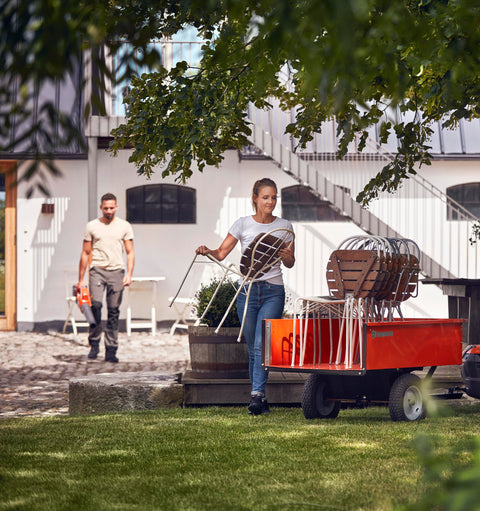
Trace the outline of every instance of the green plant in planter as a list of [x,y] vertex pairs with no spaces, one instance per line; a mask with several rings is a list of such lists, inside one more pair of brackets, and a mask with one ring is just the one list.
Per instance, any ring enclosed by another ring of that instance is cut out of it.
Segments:
[[[202,323],[215,328],[220,322],[224,315],[236,292],[236,288],[233,282],[227,279],[223,282],[218,291],[213,302],[202,321]],[[195,296],[196,302],[194,306],[197,317],[201,317],[207,306],[219,283],[219,279],[213,279],[208,285],[203,284]],[[234,303],[229,313],[222,326],[225,327],[240,327],[240,322],[237,315],[237,310],[236,303]]]

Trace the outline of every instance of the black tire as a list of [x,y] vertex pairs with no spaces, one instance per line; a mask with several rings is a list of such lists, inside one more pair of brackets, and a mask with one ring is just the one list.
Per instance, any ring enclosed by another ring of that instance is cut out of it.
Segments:
[[332,419],[337,417],[340,409],[340,402],[329,399],[329,391],[326,378],[319,374],[313,373],[306,381],[303,388],[302,397],[302,410],[306,419],[322,418],[323,419],[328,418]]
[[426,416],[426,407],[425,396],[421,386],[421,379],[415,375],[409,373],[399,376],[393,383],[390,391],[389,400],[389,410],[392,421],[412,421],[424,419]]

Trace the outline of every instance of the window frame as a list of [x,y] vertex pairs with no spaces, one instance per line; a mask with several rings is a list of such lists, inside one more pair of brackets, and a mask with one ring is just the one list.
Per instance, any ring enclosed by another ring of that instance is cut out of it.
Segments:
[[[281,217],[293,222],[346,222],[348,219],[333,209],[329,202],[318,197],[306,186],[299,184],[281,188],[281,204],[282,210]],[[284,198],[286,194],[295,191],[296,199],[290,201]],[[293,215],[287,212],[289,207],[294,209],[290,210],[297,212]],[[302,196],[312,199],[308,201],[302,200]],[[316,210],[314,214],[310,214],[314,209]],[[303,214],[299,212],[303,210]]]
[[133,224],[142,225],[161,224],[180,225],[197,224],[197,219],[196,209],[197,204],[196,193],[196,189],[191,187],[167,183],[156,183],[132,187],[126,190],[126,213],[127,221]]
[[[480,217],[480,182],[471,182],[467,183],[461,183],[451,186],[446,189],[446,193],[448,200],[451,200],[460,205],[472,215],[475,217]],[[447,201],[447,221],[459,221],[470,220],[469,218],[463,217],[450,207],[449,203]],[[466,200],[468,194],[476,195],[476,200]]]

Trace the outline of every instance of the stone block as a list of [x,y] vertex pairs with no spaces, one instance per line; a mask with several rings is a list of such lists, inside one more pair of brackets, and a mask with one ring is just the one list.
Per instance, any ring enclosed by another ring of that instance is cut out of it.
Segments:
[[180,375],[139,372],[131,373],[107,373],[69,379],[69,415],[98,414],[117,412],[145,410],[182,406],[183,402],[183,385],[179,384]]

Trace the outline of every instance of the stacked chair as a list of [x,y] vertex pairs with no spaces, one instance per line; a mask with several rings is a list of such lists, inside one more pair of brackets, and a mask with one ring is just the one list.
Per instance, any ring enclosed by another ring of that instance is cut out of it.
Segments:
[[[313,338],[314,358],[320,364],[322,357],[322,350],[328,349],[328,364],[341,365],[348,369],[355,364],[362,366],[362,329],[364,322],[375,322],[394,321],[397,313],[399,320],[404,320],[401,308],[402,303],[418,294],[419,259],[420,255],[419,248],[411,239],[396,239],[365,235],[348,238],[331,254],[327,266],[326,275],[330,296],[322,297],[297,298],[295,302],[293,323],[292,368],[297,362],[301,367],[304,361],[308,337]],[[329,343],[321,342],[320,320],[328,318],[330,334]],[[334,339],[334,332],[339,332],[338,339]]]
[[419,256],[419,248],[412,240],[385,238],[373,236],[359,236],[346,239],[331,255],[327,265],[326,277],[331,296],[338,299],[345,299],[349,297],[356,299],[364,299],[368,306],[368,316],[377,321],[392,320],[394,310],[403,318],[400,306],[407,299],[418,294]]

